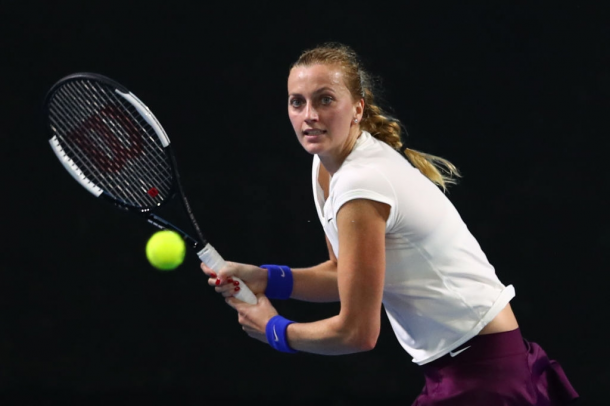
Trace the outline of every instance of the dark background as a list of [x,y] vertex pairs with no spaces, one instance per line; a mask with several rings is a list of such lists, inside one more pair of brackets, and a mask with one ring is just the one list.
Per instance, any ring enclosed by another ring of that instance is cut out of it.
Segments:
[[[216,248],[229,260],[251,263],[280,263],[298,267],[319,263],[328,256],[310,192],[310,156],[298,145],[286,115],[286,82],[289,66],[303,50],[329,40],[347,43],[360,54],[369,70],[383,79],[386,103],[407,126],[411,147],[448,158],[462,170],[464,179],[448,193],[505,284],[514,284],[518,294],[512,303],[525,337],[542,345],[551,357],[559,360],[586,404],[606,404],[609,377],[606,331],[608,266],[607,164],[609,65],[609,17],[602,2],[562,2],[519,5],[451,5],[447,2],[334,2],[324,1],[235,3],[143,2],[100,2],[0,1],[0,121],[2,192],[2,259],[0,274],[0,404],[100,404],[241,404],[254,400],[266,404],[410,404],[423,386],[422,373],[398,344],[385,317],[377,349],[368,353],[334,357],[280,354],[243,334],[232,310],[208,287],[193,252],[176,272],[156,272],[146,261],[143,248],[153,228],[96,200],[73,181],[51,152],[41,125],[40,106],[47,89],[63,75],[85,70],[106,75],[128,87],[154,111],[173,141],[188,196],[201,223]],[[335,314],[338,305],[277,302],[279,312],[289,318],[306,322]]]

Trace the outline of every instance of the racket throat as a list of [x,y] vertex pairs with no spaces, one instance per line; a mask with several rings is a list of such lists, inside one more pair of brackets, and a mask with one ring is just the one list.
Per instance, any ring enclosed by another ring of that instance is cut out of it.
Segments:
[[191,245],[195,250],[199,251],[204,245],[179,228],[159,217],[152,213],[147,213],[146,218],[147,222],[160,229],[169,229],[175,231],[183,237],[186,243]]

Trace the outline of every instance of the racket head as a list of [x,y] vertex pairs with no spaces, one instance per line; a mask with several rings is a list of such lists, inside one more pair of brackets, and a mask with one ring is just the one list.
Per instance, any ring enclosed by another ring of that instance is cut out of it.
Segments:
[[149,212],[167,203],[176,192],[177,172],[169,138],[152,112],[128,89],[107,77],[93,73],[75,73],[61,79],[54,84],[45,97],[43,108],[44,120],[49,143],[60,161],[68,171],[83,187],[96,196],[109,200],[120,208],[141,213]]

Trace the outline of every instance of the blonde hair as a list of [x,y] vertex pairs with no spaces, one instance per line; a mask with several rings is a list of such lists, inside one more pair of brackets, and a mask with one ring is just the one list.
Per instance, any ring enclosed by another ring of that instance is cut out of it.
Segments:
[[376,104],[372,78],[362,67],[357,54],[348,46],[337,43],[327,43],[303,52],[291,68],[298,66],[308,66],[316,64],[337,65],[343,70],[345,83],[355,101],[363,97],[365,104],[362,119],[359,126],[376,138],[386,143],[399,152],[403,152],[407,159],[429,179],[445,191],[448,185],[457,183],[456,178],[461,176],[457,168],[449,161],[443,158],[428,154],[408,148],[404,148],[401,137],[402,127],[400,121],[390,116],[380,107]]

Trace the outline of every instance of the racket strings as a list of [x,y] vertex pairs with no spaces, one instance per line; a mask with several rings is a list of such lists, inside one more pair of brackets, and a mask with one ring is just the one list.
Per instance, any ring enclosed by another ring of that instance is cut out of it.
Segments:
[[[108,190],[120,189],[120,185],[113,179],[104,175],[98,168],[97,164],[94,163],[90,155],[82,151],[82,145],[80,151],[78,146],[66,141],[65,135],[70,133],[74,126],[66,127],[66,122],[74,123],[74,119],[70,110],[65,109],[63,105],[57,104],[53,104],[50,109],[50,112],[53,130],[64,151],[69,158],[73,160],[86,177],[94,180],[94,182]],[[98,143],[97,147],[103,150],[107,148],[105,145]],[[132,200],[137,200],[134,195]]]
[[[114,155],[118,155],[119,165],[115,162],[109,161],[105,158],[106,162],[102,162],[104,170],[110,173],[115,172],[125,164],[134,165],[128,159],[130,155],[134,155],[134,150],[127,154],[124,153],[127,148],[125,141],[119,144],[125,136],[122,129],[131,129],[132,134],[137,131],[131,122],[126,122],[123,118],[121,112],[111,111],[104,111],[106,102],[102,101],[95,104],[94,109],[90,108],[83,112],[81,108],[81,115],[87,116],[92,120],[85,124],[85,127],[92,127],[97,124],[98,128],[95,129],[98,135],[97,139],[87,137],[88,141],[95,140],[97,141],[96,149],[106,150],[106,154],[111,157]],[[83,137],[76,137],[77,143],[83,144]],[[141,146],[136,145],[136,154],[140,153]],[[74,91],[83,97],[82,92],[75,88]],[[105,134],[105,139],[100,139],[99,134]],[[112,132],[113,137],[108,137],[108,131]],[[163,163],[157,160],[156,164],[163,166]],[[133,139],[129,139],[129,143],[133,143]],[[166,170],[166,175],[170,175],[170,172]],[[116,122],[119,122],[120,126],[116,126]],[[111,143],[115,144],[109,148]],[[95,154],[97,151],[90,151]],[[77,98],[73,94],[72,97]],[[81,118],[78,122],[82,122]],[[84,128],[86,130],[91,128]],[[115,167],[112,167],[113,163]]]
[[[166,193],[162,194],[166,197],[171,188],[172,180],[172,173],[167,161],[165,153],[155,132],[137,111],[134,106],[127,102],[113,91],[107,93],[107,89],[102,88],[98,89],[103,92],[107,97],[114,100],[117,104],[122,106],[129,115],[131,120],[138,124],[138,128],[145,132],[141,134],[142,138],[150,144],[147,150],[149,152],[146,156],[148,162],[141,160],[129,160],[125,163],[134,169],[133,173],[140,173],[148,175],[148,180],[155,182],[160,185],[166,185]],[[118,119],[124,127],[128,121],[126,123],[124,115],[118,115]],[[148,186],[140,179],[140,181],[144,187]],[[151,176],[158,179],[151,180]],[[136,168],[134,162],[139,164]],[[148,185],[155,184],[150,182]],[[148,163],[153,165],[144,165]]]
[[100,165],[100,153],[108,154],[101,157],[112,156],[112,151],[105,142],[101,142],[97,137],[80,137],[80,140],[76,142],[68,142],[74,128],[78,128],[80,117],[75,122],[74,113],[78,109],[82,115],[91,115],[91,111],[82,111],[82,105],[70,105],[69,108],[60,107],[61,112],[64,115],[58,118],[65,120],[55,123],[60,125],[70,121],[73,125],[64,129],[63,134],[69,136],[61,136],[57,137],[62,141],[63,150],[69,152],[68,155],[78,165],[88,178],[93,178],[95,183],[102,187],[108,192],[116,194],[114,197],[131,203],[136,202],[137,205],[142,205],[137,196],[139,194],[134,194],[131,188],[125,189],[122,185],[130,185],[127,180],[118,178],[117,176],[111,176],[112,172],[111,168],[105,168]]
[[[120,106],[124,109],[122,113],[128,113],[131,119],[128,119],[120,112],[113,118],[121,124],[124,129],[129,129],[130,127],[136,132],[142,131],[145,133],[139,135],[145,137],[138,137],[134,140],[138,142],[142,139],[148,140],[152,148],[148,149],[146,157],[152,160],[157,167],[165,170],[165,174],[171,178],[171,171],[165,160],[165,155],[156,135],[154,131],[146,121],[142,119],[140,115],[131,104],[127,103],[124,99],[118,97],[114,91],[109,92],[100,86],[93,88],[94,91],[103,93],[104,97],[113,101],[115,106]],[[133,127],[133,123],[138,123],[137,129]],[[108,123],[114,125],[112,121]],[[142,167],[138,169],[146,169]]]
[[[114,89],[100,85],[88,80],[69,82],[56,91],[49,106],[53,130],[68,155],[86,175],[108,192],[114,194],[131,204],[145,207],[157,204],[170,193],[172,182],[172,172],[161,144],[155,132],[132,105],[114,93]],[[158,192],[158,196],[148,194],[153,186]]]
[[157,135],[148,122],[142,118],[141,114],[136,110],[134,106],[127,102],[121,97],[117,96],[116,91],[109,92],[105,89],[100,87],[99,90],[105,93],[110,98],[114,100],[119,105],[123,106],[126,112],[128,112],[132,120],[137,123],[141,129],[145,132],[146,137],[143,138],[150,143],[152,148],[149,151],[154,152],[146,157],[150,158],[160,168],[165,170],[166,175],[171,178],[172,175],[171,170],[167,164],[166,157]]

